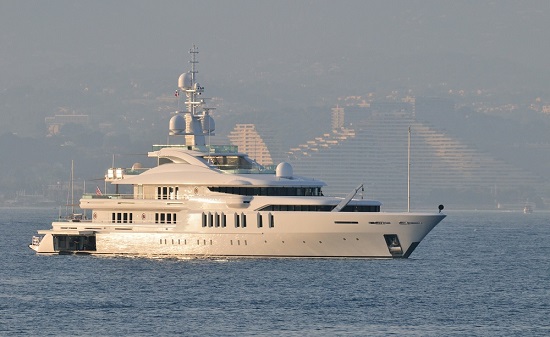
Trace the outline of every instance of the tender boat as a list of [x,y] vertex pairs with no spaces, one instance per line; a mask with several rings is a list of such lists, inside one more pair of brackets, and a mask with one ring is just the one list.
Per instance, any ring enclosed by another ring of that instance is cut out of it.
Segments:
[[[177,94],[186,94],[185,111],[176,111],[170,121],[169,136],[180,140],[179,144],[155,145],[148,156],[156,159],[157,165],[152,168],[143,168],[137,163],[131,168],[109,168],[105,177],[116,189],[116,194],[98,193],[82,195],[79,208],[91,215],[75,221],[53,221],[51,229],[40,230],[29,246],[39,254],[122,254],[144,256],[225,257],[343,257],[408,258],[422,240],[445,216],[440,205],[439,212],[414,213],[410,212],[381,212],[381,202],[357,197],[361,184],[345,198],[324,196],[322,190],[325,185],[322,181],[295,175],[291,165],[284,162],[271,169],[262,166],[233,146],[208,145],[206,140],[214,135],[214,121],[204,99],[199,97],[205,90],[196,81],[197,50],[194,46],[191,52],[191,71],[179,76]],[[117,193],[125,186],[131,194]]]

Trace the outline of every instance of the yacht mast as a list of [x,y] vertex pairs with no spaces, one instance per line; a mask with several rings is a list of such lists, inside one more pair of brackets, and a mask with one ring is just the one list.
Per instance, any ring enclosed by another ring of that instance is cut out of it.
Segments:
[[74,215],[74,160],[71,160],[71,214]]
[[407,191],[407,212],[410,212],[410,171],[411,163],[410,165],[411,149],[411,127],[409,124],[408,131],[408,156],[407,169],[408,167],[407,184],[408,188]]

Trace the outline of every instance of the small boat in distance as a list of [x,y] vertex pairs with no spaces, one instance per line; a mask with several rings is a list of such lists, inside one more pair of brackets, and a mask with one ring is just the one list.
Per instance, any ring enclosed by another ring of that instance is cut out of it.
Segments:
[[[325,196],[321,190],[327,185],[319,180],[295,175],[291,164],[284,162],[271,169],[262,166],[232,145],[210,145],[209,137],[214,136],[215,124],[203,97],[204,88],[196,82],[197,48],[191,48],[191,71],[180,75],[176,95],[186,94],[185,110],[175,112],[169,123],[169,137],[178,140],[176,144],[154,145],[148,156],[156,159],[157,166],[144,169],[138,162],[131,168],[112,167],[107,170],[105,180],[116,187],[116,193],[84,194],[80,200],[80,208],[92,216],[78,222],[62,221],[52,222],[52,228],[38,231],[38,236],[33,237],[30,247],[40,254],[123,254],[145,256],[234,257],[341,257],[408,258],[421,241],[444,217],[442,204],[437,212],[383,212],[379,201],[355,197],[364,186],[360,184],[344,198]],[[120,194],[117,186],[128,186],[130,194]]]
[[525,205],[523,209],[523,213],[528,214],[533,213],[533,209],[531,205],[527,204],[528,205]]

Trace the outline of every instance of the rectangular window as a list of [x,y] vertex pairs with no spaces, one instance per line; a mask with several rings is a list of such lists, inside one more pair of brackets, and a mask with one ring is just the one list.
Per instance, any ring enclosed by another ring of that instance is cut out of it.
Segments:
[[268,216],[269,227],[272,228],[274,227],[274,218],[273,214],[269,213]]
[[128,213],[123,213],[123,223],[128,223]]
[[112,213],[112,223],[115,223],[116,221],[116,213]]
[[202,227],[206,227],[207,225],[207,216],[203,211],[202,216]]
[[245,228],[246,226],[246,215],[243,213],[241,213],[242,221],[242,227]]
[[224,228],[226,227],[226,216],[223,212],[221,215],[221,227],[225,227]]
[[117,223],[121,223],[122,221],[122,213],[117,213]]
[[262,228],[263,226],[263,222],[262,215],[259,213],[257,213],[257,226],[258,228]]
[[240,227],[240,217],[238,213],[235,213],[234,217],[235,225],[236,228]]

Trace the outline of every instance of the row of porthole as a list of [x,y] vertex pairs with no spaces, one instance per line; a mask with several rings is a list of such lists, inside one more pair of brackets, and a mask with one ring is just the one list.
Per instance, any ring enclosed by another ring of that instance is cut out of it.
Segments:
[[[171,239],[171,244],[174,245],[181,245],[182,243],[181,239],[177,239],[177,244],[175,239]],[[169,244],[167,239],[160,239],[160,244]],[[236,245],[241,245],[241,240],[236,240]],[[183,245],[187,245],[187,239],[183,239]],[[203,245],[207,245],[207,240],[203,238]],[[201,240],[197,239],[197,245],[200,245]],[[211,246],[213,243],[211,239],[210,238],[209,243]],[[230,244],[234,246],[233,240],[230,240]],[[244,245],[247,245],[247,240],[244,240]],[[264,244],[265,243],[269,242],[266,240],[264,240]],[[285,241],[284,240],[280,242],[282,242],[284,245]],[[345,241],[348,239],[344,238],[342,239]],[[357,242],[360,238],[356,238]],[[303,241],[304,245],[307,241]],[[319,241],[320,244],[322,244],[322,241]]]
[[[180,239],[171,239],[171,244],[174,245],[182,245],[182,241],[184,246],[188,244],[187,239],[183,239],[183,241]],[[169,243],[168,239],[160,239],[160,244],[165,244],[165,245],[169,244]],[[207,245],[207,240],[205,239],[203,239],[203,245]],[[201,240],[199,239],[197,239],[197,245],[199,245],[201,244]],[[209,241],[210,246],[211,245],[214,244],[213,243],[211,239]]]

